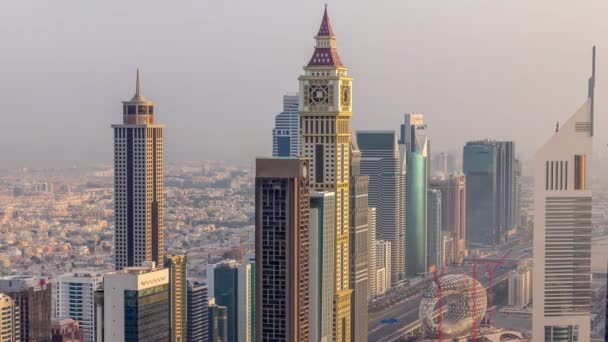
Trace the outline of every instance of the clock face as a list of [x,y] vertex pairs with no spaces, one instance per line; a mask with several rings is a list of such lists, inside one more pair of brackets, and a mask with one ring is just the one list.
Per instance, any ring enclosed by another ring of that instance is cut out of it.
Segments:
[[308,178],[308,166],[307,164],[303,164],[302,166],[301,173],[303,178],[306,179]]
[[329,104],[329,85],[310,85],[308,92],[308,102],[312,104]]
[[342,105],[346,106],[350,106],[350,86],[346,85],[343,85],[342,88],[342,92],[341,97]]

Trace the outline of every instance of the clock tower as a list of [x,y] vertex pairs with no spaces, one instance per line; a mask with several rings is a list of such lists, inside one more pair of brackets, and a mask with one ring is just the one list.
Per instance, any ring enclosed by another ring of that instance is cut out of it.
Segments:
[[315,37],[316,43],[314,52],[307,66],[304,67],[304,74],[299,77],[299,100],[301,143],[301,156],[310,161],[310,180],[311,188],[318,191],[335,192],[335,285],[333,324],[335,341],[351,341],[350,331],[351,291],[349,287],[349,190],[350,168],[349,164],[350,148],[350,118],[352,114],[352,79],[348,75],[348,69],[342,63],[336,50],[336,38],[331,27],[326,6],[319,32]]

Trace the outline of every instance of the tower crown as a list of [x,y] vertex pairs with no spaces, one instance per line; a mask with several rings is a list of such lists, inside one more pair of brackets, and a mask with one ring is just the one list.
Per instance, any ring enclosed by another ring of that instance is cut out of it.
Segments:
[[321,25],[317,34],[315,37],[316,41],[315,50],[308,64],[308,67],[332,67],[343,66],[343,65],[337,52],[336,45],[336,38],[333,32],[327,10],[327,6],[326,4]]
[[123,124],[154,124],[154,103],[145,99],[141,93],[141,86],[140,82],[139,69],[137,69],[136,80],[136,88],[135,93],[131,100],[127,101],[123,101]]

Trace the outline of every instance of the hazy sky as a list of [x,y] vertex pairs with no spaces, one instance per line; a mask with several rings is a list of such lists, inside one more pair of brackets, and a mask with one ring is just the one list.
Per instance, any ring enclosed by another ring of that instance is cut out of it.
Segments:
[[[143,96],[156,102],[156,121],[166,123],[166,156],[169,161],[213,159],[248,160],[271,153],[271,132],[274,117],[281,109],[283,93],[298,90],[297,78],[313,52],[314,38],[321,20],[324,1],[305,0],[89,1],[1,1],[0,10],[0,167],[21,165],[54,166],[64,163],[109,162],[112,156],[112,124],[122,122],[121,101],[133,97],[135,68],[141,68]],[[608,92],[608,1],[522,0],[497,1],[483,0],[328,0],[329,10],[341,57],[353,77],[354,129],[398,129],[403,113],[415,111],[425,113],[434,150],[459,149],[467,139],[487,137],[513,139],[526,159],[553,130],[556,120],[564,120],[585,101],[592,44],[598,45],[596,150],[606,149]]]

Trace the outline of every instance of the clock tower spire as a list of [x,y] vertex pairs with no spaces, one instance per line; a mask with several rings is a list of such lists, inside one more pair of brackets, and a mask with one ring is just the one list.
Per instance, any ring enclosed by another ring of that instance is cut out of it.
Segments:
[[311,187],[316,191],[331,192],[335,194],[335,206],[334,271],[333,336],[333,341],[351,341],[351,316],[350,261],[350,223],[349,187],[350,173],[350,118],[352,113],[351,100],[352,79],[348,75],[348,69],[341,61],[336,49],[336,38],[332,29],[326,7],[319,30],[315,38],[316,42],[314,52],[299,79],[300,99],[299,103],[301,134],[301,156],[311,161],[309,174]]

